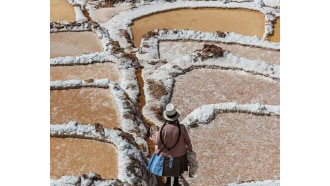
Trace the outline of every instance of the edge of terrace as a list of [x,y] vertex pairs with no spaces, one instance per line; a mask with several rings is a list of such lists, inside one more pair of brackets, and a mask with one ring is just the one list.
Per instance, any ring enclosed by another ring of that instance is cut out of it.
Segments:
[[95,32],[98,36],[102,44],[105,51],[87,54],[84,54],[80,56],[74,56],[56,57],[50,59],[50,66],[61,66],[82,65],[86,65],[96,63],[112,62],[117,64],[118,68],[122,74],[121,73],[120,80],[121,80],[120,84],[122,88],[126,91],[132,101],[136,104],[138,100],[138,96],[139,92],[138,87],[138,83],[135,77],[135,73],[136,69],[133,67],[138,65],[135,63],[137,62],[136,58],[124,52],[122,48],[120,48],[119,44],[111,39],[108,32],[97,23],[89,21],[84,23],[51,23],[51,33],[71,31],[91,31]]
[[160,58],[159,49],[159,45],[161,41],[195,41],[216,42],[230,44],[234,43],[246,46],[250,46],[263,48],[273,50],[280,51],[280,44],[272,42],[265,40],[261,40],[256,36],[253,37],[241,35],[233,32],[216,33],[212,33],[197,31],[186,29],[182,30],[182,29],[158,29],[149,32],[142,37],[141,42],[139,49],[139,53],[148,53],[151,58],[158,59]]
[[189,127],[194,127],[195,125],[202,124],[207,124],[211,122],[215,117],[217,114],[231,112],[248,113],[256,115],[273,115],[280,116],[280,106],[278,105],[263,105],[258,103],[254,104],[240,104],[236,102],[229,102],[227,103],[211,104],[202,106],[197,108],[185,117],[181,122],[183,124]]
[[144,154],[147,155],[149,154],[149,149],[147,144],[144,139],[147,134],[147,127],[143,122],[141,114],[139,114],[135,106],[129,98],[125,91],[116,83],[112,82],[108,79],[102,79],[98,80],[92,80],[92,82],[86,82],[86,80],[78,80],[56,81],[50,81],[50,90],[58,90],[78,88],[86,87],[109,88],[111,92],[115,99],[118,110],[120,115],[121,127],[123,131],[131,134],[142,149]]
[[[154,123],[160,123],[155,114],[154,108],[160,108],[164,109],[165,106],[169,101],[171,99],[172,91],[175,81],[175,77],[179,76],[198,68],[221,69],[229,69],[242,71],[265,78],[271,81],[279,81],[280,77],[280,65],[274,64],[269,64],[269,63],[257,60],[250,60],[240,57],[234,55],[227,51],[224,53],[224,57],[211,58],[204,60],[199,59],[195,52],[189,55],[184,56],[173,61],[169,63],[159,60],[151,64],[150,63],[149,59],[145,60],[140,60],[143,64],[145,69],[142,75],[146,83],[144,85],[146,103],[143,109],[144,116]],[[164,89],[164,94],[159,97],[161,98],[156,98],[153,96],[149,86],[151,82],[157,83],[161,85]]]
[[[238,8],[254,10],[261,12],[265,15],[265,32],[263,36],[264,41],[269,35],[273,33],[273,28],[272,23],[280,14],[275,8],[269,7],[261,6],[253,2],[244,2],[210,1],[212,2],[204,1],[181,1],[179,2],[162,2],[162,6],[159,6],[159,2],[148,2],[148,5],[142,4],[133,9],[129,9],[125,11],[121,12],[113,17],[112,19],[105,23],[100,24],[109,30],[109,33],[113,33],[112,38],[114,40],[119,41],[120,45],[129,51],[133,49],[132,43],[119,33],[119,30],[126,30],[129,34],[132,41],[133,39],[133,35],[130,26],[134,20],[147,15],[166,11],[171,10],[187,8]],[[89,4],[87,4],[88,9],[93,12],[94,8]],[[90,15],[93,17],[93,14]]]
[[76,176],[64,176],[59,179],[50,179],[50,185],[73,185],[86,183],[98,185],[123,185],[125,182],[133,186],[136,183],[142,183],[143,185],[147,185],[155,183],[155,180],[151,179],[148,179],[147,164],[147,158],[142,154],[134,141],[134,138],[129,134],[124,132],[119,129],[108,129],[104,128],[103,133],[96,129],[96,127],[91,125],[82,125],[75,121],[72,121],[66,124],[62,124],[50,125],[50,133],[51,137],[68,137],[75,138],[90,139],[108,143],[115,145],[118,151],[118,179],[113,179],[107,180],[103,179],[98,175],[94,173],[89,173],[88,175]]

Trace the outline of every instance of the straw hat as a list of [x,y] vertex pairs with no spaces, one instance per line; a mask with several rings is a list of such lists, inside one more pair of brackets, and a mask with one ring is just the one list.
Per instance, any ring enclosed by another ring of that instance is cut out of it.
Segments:
[[171,103],[170,103],[166,105],[166,109],[163,111],[163,115],[164,119],[169,121],[173,121],[177,120],[180,116],[180,115],[176,110],[173,104]]

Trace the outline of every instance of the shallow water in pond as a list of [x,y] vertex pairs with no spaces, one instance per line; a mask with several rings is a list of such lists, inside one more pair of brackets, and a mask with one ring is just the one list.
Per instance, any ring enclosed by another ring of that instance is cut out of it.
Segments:
[[211,123],[204,125],[200,125],[195,128],[191,128],[189,132],[191,139],[193,142],[193,147],[196,152],[199,163],[199,168],[196,176],[192,179],[188,178],[187,174],[184,175],[190,185],[211,185],[225,186],[226,184],[242,181],[280,179],[280,118],[277,116],[260,116],[244,113],[222,113],[217,115]]
[[141,41],[141,37],[147,33],[148,31],[152,31],[156,29],[185,29],[196,30],[204,32],[214,32],[218,31],[229,32],[234,32],[238,33],[242,35],[252,36],[256,35],[261,39],[264,33],[264,27],[265,21],[264,16],[261,12],[243,9],[233,9],[211,8],[198,8],[196,9],[180,9],[157,13],[153,14],[137,19],[133,21],[133,25],[131,26],[133,34],[135,47],[139,47]]
[[66,0],[50,0],[50,21],[52,22],[63,21],[74,22],[75,20],[75,13],[72,5]]
[[236,102],[240,104],[253,104],[258,103],[263,104],[276,105],[280,105],[280,83],[269,79],[239,71],[214,69],[196,69],[176,78],[175,87],[172,96],[172,101],[173,103],[181,113],[180,119],[182,119],[195,109],[203,105],[227,102]]
[[275,19],[274,26],[274,31],[273,35],[269,36],[269,41],[276,42],[280,42],[280,17],[278,17]]
[[114,97],[109,89],[97,88],[79,88],[81,89],[58,90],[54,90],[50,91],[50,124],[63,124],[67,123],[72,120],[78,121],[79,123],[86,124],[91,124],[98,123],[102,124],[106,128],[121,127],[120,124],[119,112],[118,112]]
[[92,53],[104,51],[101,43],[98,37],[94,32],[87,31],[83,31],[81,32],[62,32],[50,33],[50,58],[59,57],[59,56],[63,57],[66,56],[79,56],[85,53]]
[[195,41],[183,41],[163,41],[159,42],[159,53],[161,59],[165,59],[170,62],[185,55],[189,55],[198,49],[202,49],[204,44],[213,44],[217,46],[238,56],[246,58],[252,60],[259,60],[264,61],[268,63],[275,64],[280,64],[280,51],[264,49],[256,47],[248,46],[244,46],[237,44],[228,44],[217,42]]
[[63,66],[51,66],[50,69],[50,79],[51,81],[60,80],[66,80],[77,79],[81,80],[92,79],[100,79],[107,78],[111,81],[119,83],[120,73],[117,64],[113,63],[94,63],[96,64],[85,65]]
[[116,147],[111,144],[92,140],[72,138],[64,138],[50,137],[50,177],[53,178],[58,179],[62,176],[79,176],[93,172],[99,174],[102,178],[109,179],[114,179],[118,177],[118,155]]

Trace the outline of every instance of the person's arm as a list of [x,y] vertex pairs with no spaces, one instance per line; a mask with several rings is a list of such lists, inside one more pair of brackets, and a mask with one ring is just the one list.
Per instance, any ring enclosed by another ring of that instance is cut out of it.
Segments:
[[159,135],[159,128],[154,126],[156,128],[153,128],[154,132],[155,133],[151,134],[150,138],[155,145],[159,145],[158,144],[160,140],[159,137],[158,133]]
[[186,145],[187,150],[192,151],[193,151],[193,150],[190,138],[188,132],[186,128],[183,124],[180,125],[183,127],[181,127],[183,131],[184,140]]

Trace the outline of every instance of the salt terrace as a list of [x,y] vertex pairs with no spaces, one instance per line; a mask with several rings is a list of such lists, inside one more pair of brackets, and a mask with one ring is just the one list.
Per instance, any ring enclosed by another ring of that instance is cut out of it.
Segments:
[[153,1],[51,0],[50,37],[50,185],[162,185],[161,179],[151,174],[147,169],[147,164],[155,148],[149,139],[148,128],[154,125],[161,126],[163,122],[161,113],[167,103],[173,102],[181,114],[180,120],[188,129],[199,163],[198,173],[192,179],[185,173],[180,178],[180,183],[185,186],[191,185],[238,186],[280,185],[280,26],[280,0],[237,0],[201,1]]

